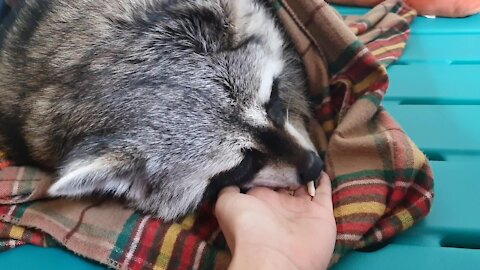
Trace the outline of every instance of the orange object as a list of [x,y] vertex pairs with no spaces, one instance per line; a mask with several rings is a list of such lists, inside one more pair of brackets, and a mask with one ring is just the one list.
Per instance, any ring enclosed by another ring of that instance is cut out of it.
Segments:
[[406,3],[423,15],[432,15],[446,17],[463,17],[475,14],[480,12],[480,0],[405,0]]
[[[404,0],[408,5],[417,10],[419,14],[425,15],[429,15],[445,17],[463,17],[475,14],[480,12],[480,0]],[[377,4],[382,2],[382,0],[328,0],[326,1],[335,4],[347,5],[362,6],[373,6]]]

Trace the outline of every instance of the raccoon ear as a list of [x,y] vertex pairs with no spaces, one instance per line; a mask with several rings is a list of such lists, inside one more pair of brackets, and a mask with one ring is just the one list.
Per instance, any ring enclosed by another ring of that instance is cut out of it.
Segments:
[[243,17],[251,12],[255,7],[255,3],[251,1],[247,1],[229,0],[220,0],[224,7],[228,8],[227,9],[230,13],[230,15],[234,15],[238,18]]
[[255,1],[239,0],[220,0],[226,11],[229,22],[234,31],[233,40],[236,45],[241,44],[243,41],[252,37],[262,37],[270,42],[265,43],[271,48],[272,52],[281,52],[283,45],[283,40],[279,33],[271,14],[267,14],[267,10]]
[[122,164],[125,160],[114,159],[103,157],[97,157],[95,158],[87,158],[79,159],[69,162],[60,170],[59,179],[48,189],[48,194],[52,196],[80,196],[92,194],[93,192],[112,193],[115,195],[121,195],[128,191],[133,182],[125,172],[119,174],[118,168],[123,168]]
[[220,2],[223,6],[226,12],[229,27],[231,30],[232,47],[236,47],[243,43],[244,40],[248,40],[252,35],[254,35],[259,31],[255,28],[263,27],[263,23],[254,17],[258,17],[258,7],[253,1],[241,0],[243,1],[235,0],[220,0]]
[[220,0],[227,12],[227,16],[229,17],[231,24],[237,28],[244,28],[249,21],[249,17],[255,14],[254,10],[259,9],[254,2],[250,1],[226,0]]

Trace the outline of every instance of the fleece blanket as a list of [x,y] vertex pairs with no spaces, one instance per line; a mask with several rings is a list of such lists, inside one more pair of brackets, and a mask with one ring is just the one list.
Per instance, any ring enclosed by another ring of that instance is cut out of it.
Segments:
[[[336,262],[350,251],[378,246],[411,227],[429,213],[433,196],[433,179],[428,160],[380,104],[388,86],[386,67],[401,55],[409,35],[409,25],[417,13],[398,0],[388,0],[373,9],[365,16],[343,18],[322,0],[271,0],[303,59],[308,74],[310,95],[321,131],[317,138],[319,150],[325,154],[326,170],[332,180],[334,212],[338,228],[337,244],[331,263]],[[0,163],[0,249],[5,250],[28,243],[43,246],[59,245],[80,255],[117,269],[226,269],[230,259],[228,248],[212,213],[212,205],[206,205],[196,212],[175,223],[169,223],[124,207],[119,201],[91,197],[78,200],[45,198],[45,193],[54,178],[38,169],[12,164],[4,158]]]

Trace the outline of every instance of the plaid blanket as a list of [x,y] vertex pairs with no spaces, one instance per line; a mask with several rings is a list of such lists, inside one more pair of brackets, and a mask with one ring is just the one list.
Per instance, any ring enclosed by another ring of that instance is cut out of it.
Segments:
[[[326,169],[332,180],[334,212],[338,228],[337,242],[332,264],[349,251],[371,247],[384,242],[412,226],[429,213],[433,195],[433,180],[428,160],[380,104],[388,85],[386,66],[401,55],[409,35],[409,25],[416,13],[398,0],[387,0],[364,16],[343,18],[322,0],[278,0],[271,1],[304,60],[308,76],[310,94],[321,130],[319,150],[325,153]],[[96,198],[86,198],[81,200],[45,199],[45,192],[52,182],[52,176],[30,167],[17,167],[3,159],[0,163],[0,251],[27,243],[43,246],[60,245],[81,255],[117,269],[226,269],[230,259],[228,248],[208,205],[177,223],[167,223],[124,207],[120,202]]]

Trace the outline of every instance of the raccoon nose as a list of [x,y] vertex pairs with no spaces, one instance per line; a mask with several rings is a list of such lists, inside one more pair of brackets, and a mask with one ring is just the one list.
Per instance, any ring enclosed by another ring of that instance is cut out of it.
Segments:
[[305,184],[311,181],[313,181],[317,180],[323,170],[324,164],[320,157],[315,153],[311,151],[309,151],[306,155],[303,164],[298,168],[300,176],[300,180],[302,184]]

